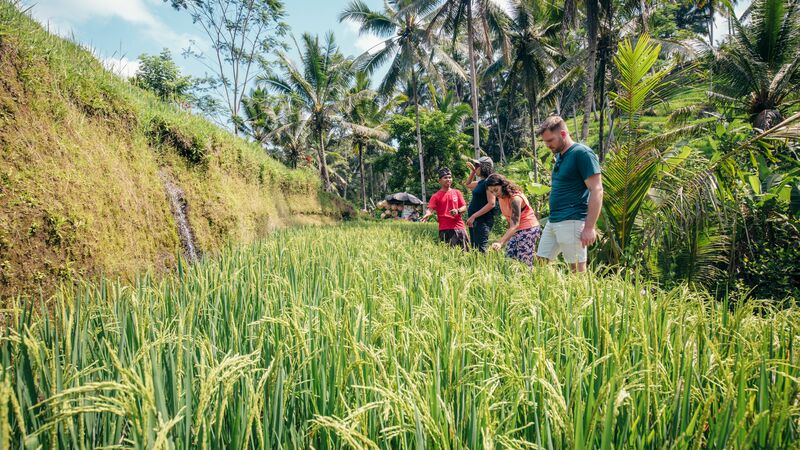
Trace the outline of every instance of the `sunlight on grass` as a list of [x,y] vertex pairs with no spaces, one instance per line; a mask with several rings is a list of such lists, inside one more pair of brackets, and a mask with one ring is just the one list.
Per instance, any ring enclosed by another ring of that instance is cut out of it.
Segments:
[[136,448],[609,448],[737,448],[790,448],[798,438],[800,419],[797,346],[800,309],[770,310],[763,319],[761,305],[749,304],[731,312],[724,305],[684,288],[664,292],[645,283],[616,277],[572,276],[551,267],[533,271],[497,255],[464,254],[435,244],[432,227],[407,224],[294,229],[277,233],[253,247],[224,250],[219,258],[200,263],[160,282],[144,276],[133,288],[105,281],[63,293],[52,314],[41,315],[20,305],[4,313],[10,327],[2,333],[0,389],[0,446],[50,447],[58,442],[73,448],[122,446]]

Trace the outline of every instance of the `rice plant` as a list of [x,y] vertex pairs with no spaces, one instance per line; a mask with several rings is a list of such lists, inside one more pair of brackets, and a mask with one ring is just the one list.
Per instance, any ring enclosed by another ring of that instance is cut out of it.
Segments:
[[557,267],[532,270],[497,255],[464,254],[436,244],[434,229],[413,224],[355,225],[284,230],[249,248],[232,248],[160,281],[144,275],[133,286],[105,280],[62,291],[48,310],[34,310],[22,301],[4,312],[5,324],[0,337],[0,449],[116,448],[155,449],[357,448],[372,449],[797,448],[800,435],[800,363],[797,353],[800,310],[750,303],[731,308],[685,288],[665,292],[637,279],[571,275]]

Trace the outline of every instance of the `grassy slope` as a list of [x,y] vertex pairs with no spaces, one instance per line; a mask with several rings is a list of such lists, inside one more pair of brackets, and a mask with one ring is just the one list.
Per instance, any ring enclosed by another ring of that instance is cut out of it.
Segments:
[[800,418],[800,359],[797,352],[800,310],[758,311],[757,304],[741,305],[736,311],[685,288],[665,292],[640,281],[611,276],[572,276],[559,269],[537,268],[534,272],[499,255],[466,254],[435,244],[435,227],[397,223],[284,230],[251,247],[233,250],[158,282],[143,277],[135,287],[104,283],[66,294],[50,316],[12,310],[10,330],[0,329],[0,404],[20,405],[0,418],[0,428],[22,443],[24,428],[30,448],[71,442],[73,448],[113,445],[127,439],[134,448],[154,448],[159,435],[166,448],[379,448],[383,449],[532,448],[797,448]]
[[180,243],[159,171],[166,172],[183,188],[189,205],[189,217],[200,248],[205,252],[218,250],[225,241],[247,242],[273,228],[291,224],[330,222],[343,206],[320,196],[315,174],[290,170],[264,155],[258,147],[234,137],[199,118],[161,103],[154,97],[107,73],[90,53],[76,45],[53,36],[5,2],[0,2],[0,298],[43,287],[46,293],[61,279],[99,273],[127,277],[148,268],[172,267]]

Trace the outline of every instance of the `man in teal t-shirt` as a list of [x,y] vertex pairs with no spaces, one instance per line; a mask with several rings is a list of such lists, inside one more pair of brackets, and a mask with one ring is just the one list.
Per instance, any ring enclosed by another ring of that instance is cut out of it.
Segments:
[[555,155],[549,204],[550,208],[549,220],[542,233],[536,256],[552,261],[556,260],[560,252],[573,271],[582,272],[586,270],[587,254],[587,247],[596,241],[596,225],[602,206],[603,192],[600,167],[597,157],[593,151],[585,145],[573,142],[563,118],[556,116],[550,116],[543,122],[537,133]]

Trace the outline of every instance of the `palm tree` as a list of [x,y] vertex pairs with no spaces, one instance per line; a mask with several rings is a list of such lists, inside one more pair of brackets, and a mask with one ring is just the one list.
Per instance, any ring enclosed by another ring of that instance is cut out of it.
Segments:
[[797,98],[790,100],[800,82],[800,0],[758,0],[751,5],[750,23],[744,23],[737,17],[732,18],[735,30],[728,43],[722,45],[716,62],[717,72],[723,82],[718,84],[715,96],[736,105],[748,113],[752,124],[757,129],[766,130],[781,122],[787,109],[798,102]]
[[[708,37],[708,48],[712,56],[716,54],[715,49],[714,31],[716,14],[729,12],[728,16],[729,20],[729,28],[735,15],[733,11],[727,11],[725,7],[726,4],[733,6],[739,1],[735,0],[695,0],[693,4],[694,9],[701,14],[704,19],[706,28],[706,33]],[[714,72],[715,68],[713,64],[709,67],[709,91],[710,95],[714,96]]]
[[309,146],[309,130],[298,100],[286,95],[270,95],[265,89],[257,88],[242,100],[242,110],[244,117],[241,126],[243,132],[261,144],[269,154],[278,159],[291,168],[297,168],[299,162]]
[[535,182],[538,182],[538,167],[539,161],[536,140],[536,122],[539,118],[538,107],[541,93],[544,89],[548,76],[552,72],[555,62],[553,56],[558,50],[550,44],[556,24],[553,20],[552,12],[548,6],[535,0],[514,0],[512,4],[512,20],[509,29],[509,35],[511,46],[511,61],[508,67],[508,72],[505,89],[516,89],[518,85],[523,89],[527,101],[529,125],[533,153]]
[[283,155],[283,159],[289,167],[296,168],[309,147],[310,129],[308,125],[308,117],[304,112],[301,101],[290,97],[284,97],[277,106],[275,117],[271,120],[279,125],[264,137],[269,142],[281,150]]
[[500,6],[492,0],[415,0],[415,3],[422,12],[432,10],[428,33],[441,28],[452,34],[454,42],[463,26],[465,27],[468,47],[468,58],[470,73],[471,99],[474,125],[473,130],[473,142],[475,158],[480,157],[480,119],[478,99],[478,77],[476,67],[476,37],[485,55],[491,55],[492,44],[491,39],[492,35],[498,36],[505,54],[507,53],[508,43],[505,34],[508,24],[508,17]]
[[472,113],[470,106],[459,101],[453,90],[449,90],[443,94],[437,92],[433,85],[429,84],[428,88],[430,93],[433,108],[447,115],[448,126],[463,132],[464,122]]
[[658,180],[662,155],[666,149],[670,148],[673,141],[684,135],[683,130],[663,133],[655,137],[645,134],[641,126],[642,111],[646,110],[663,100],[658,94],[664,85],[663,81],[673,68],[667,67],[657,71],[653,70],[662,47],[651,42],[649,36],[645,34],[632,46],[630,39],[621,43],[615,61],[620,75],[617,91],[611,93],[610,97],[620,116],[619,131],[620,139],[614,143],[614,148],[603,167],[604,198],[603,204],[605,221],[609,228],[610,258],[614,263],[620,263],[633,254],[641,254],[633,244],[641,239],[639,214],[649,203],[652,185]]
[[361,93],[370,91],[370,80],[366,72],[358,72],[353,86],[350,91],[353,102],[347,107],[342,126],[349,131],[352,144],[358,159],[358,166],[363,210],[367,210],[367,200],[364,161],[364,153],[370,148],[380,148],[386,150],[394,150],[391,146],[385,143],[389,136],[386,130],[387,122],[383,120],[387,114],[394,106],[394,98],[381,105],[373,98],[364,98]]
[[714,41],[715,14],[719,13],[726,15],[730,13],[735,16],[732,11],[728,11],[725,7],[727,3],[734,7],[738,2],[737,0],[696,0],[694,3],[694,7],[699,11],[704,13],[706,25],[706,31],[709,41],[709,48],[713,49],[715,44]]
[[303,112],[298,106],[300,102],[286,95],[270,95],[268,91],[262,88],[256,88],[251,91],[249,96],[242,98],[242,112],[244,117],[240,125],[241,130],[248,136],[261,144],[268,153],[293,169],[297,168],[300,158],[308,147],[308,128],[303,117]]
[[[601,8],[598,0],[585,0],[585,8],[587,40],[586,81],[586,95],[584,101],[584,113],[580,137],[583,142],[588,138],[590,115],[593,109],[596,72],[596,66],[601,16]],[[574,5],[578,0],[566,0],[565,7],[565,11],[576,9]]]
[[259,80],[275,91],[293,96],[300,102],[308,117],[308,123],[314,136],[321,179],[325,190],[330,191],[332,186],[326,159],[326,135],[333,125],[340,120],[343,108],[351,99],[347,91],[349,82],[352,77],[351,67],[352,61],[339,52],[332,33],[327,34],[321,47],[318,37],[305,33],[302,37],[304,47],[301,51],[298,45],[302,67],[298,68],[285,53],[280,53],[278,63],[283,75],[268,75]]
[[[609,46],[605,44],[601,50],[599,43],[603,42],[607,44],[610,39],[610,26],[602,27],[603,11],[608,21],[612,20],[611,15],[613,0],[585,0],[585,9],[587,37],[587,50],[588,54],[586,68],[586,96],[584,100],[584,113],[581,132],[581,140],[585,141],[588,137],[590,116],[594,106],[595,83],[597,76],[597,68],[598,51],[601,51],[601,56],[608,56]],[[601,90],[604,90],[605,71],[607,60],[601,58]],[[575,2],[578,0],[565,0],[569,2]],[[603,92],[601,97],[605,97]]]
[[266,90],[259,88],[252,90],[249,96],[245,96],[242,100],[242,111],[244,115],[243,123],[240,126],[241,130],[248,136],[265,145],[269,144],[265,136],[279,125],[273,119],[278,116],[276,109],[279,109],[279,102],[277,98],[272,98]]
[[[360,70],[370,73],[391,59],[391,64],[379,87],[378,91],[385,96],[392,93],[400,80],[407,80],[412,88],[412,99],[415,110],[416,122],[416,140],[418,154],[422,200],[427,201],[426,194],[423,153],[419,117],[419,97],[420,73],[424,71],[436,77],[436,70],[430,70],[434,59],[432,54],[428,55],[425,48],[427,23],[414,4],[414,0],[386,0],[383,11],[373,11],[361,0],[353,0],[338,17],[340,21],[348,20],[360,25],[360,32],[373,34],[386,39],[376,46],[374,52],[367,51],[357,59],[356,64]],[[445,54],[439,51],[436,57],[458,74],[460,68]]]

